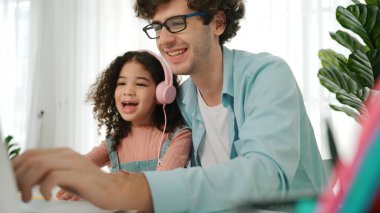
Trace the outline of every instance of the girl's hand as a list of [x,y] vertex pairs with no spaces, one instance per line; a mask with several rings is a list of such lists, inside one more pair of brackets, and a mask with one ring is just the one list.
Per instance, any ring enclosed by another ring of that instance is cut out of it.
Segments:
[[78,196],[64,190],[65,189],[61,189],[57,192],[56,196],[58,199],[59,200],[66,200],[77,201],[81,199],[82,198]]

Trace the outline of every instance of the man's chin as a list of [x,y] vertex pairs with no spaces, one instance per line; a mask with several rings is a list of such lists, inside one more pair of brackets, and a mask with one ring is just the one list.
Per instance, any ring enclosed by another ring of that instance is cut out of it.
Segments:
[[173,74],[178,75],[188,75],[190,74],[189,70],[189,66],[186,66],[186,65],[182,63],[183,64],[179,64],[171,65],[171,70]]

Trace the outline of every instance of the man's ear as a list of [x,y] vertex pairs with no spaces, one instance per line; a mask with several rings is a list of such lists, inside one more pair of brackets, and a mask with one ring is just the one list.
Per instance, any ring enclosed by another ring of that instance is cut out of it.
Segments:
[[215,29],[215,33],[219,36],[225,31],[226,25],[226,17],[224,12],[223,11],[219,11],[214,15]]

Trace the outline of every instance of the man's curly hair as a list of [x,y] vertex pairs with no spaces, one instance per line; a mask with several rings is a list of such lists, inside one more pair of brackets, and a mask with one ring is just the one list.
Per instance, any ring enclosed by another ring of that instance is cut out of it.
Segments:
[[[187,0],[188,8],[195,11],[200,11],[204,12],[208,15],[202,17],[205,25],[209,24],[215,14],[219,11],[224,11],[226,18],[226,29],[220,37],[218,42],[222,45],[227,41],[236,36],[237,32],[240,28],[239,22],[242,17],[243,19],[245,12],[245,6],[243,0]],[[159,5],[167,3],[172,0],[136,0],[134,7],[135,12],[137,17],[144,19],[149,21],[155,16],[157,8]]]
[[[144,51],[129,51],[115,59],[106,70],[99,75],[96,81],[90,88],[85,100],[93,105],[93,114],[98,123],[99,128],[105,125],[107,138],[113,136],[115,143],[112,147],[115,149],[119,143],[121,139],[127,136],[131,130],[132,122],[123,120],[116,107],[114,96],[118,78],[123,66],[127,63],[133,61],[137,62],[144,66],[151,75],[154,81],[157,85],[165,79],[163,68],[160,62],[153,56],[149,53]],[[177,127],[184,126],[184,121],[176,102],[174,101],[173,103],[167,104],[165,108],[167,112],[167,127],[165,132],[172,132]],[[152,119],[158,129],[163,130],[164,120],[164,114],[162,109],[162,105],[157,105],[152,115]],[[173,87],[178,88],[179,83],[176,75],[173,75]]]

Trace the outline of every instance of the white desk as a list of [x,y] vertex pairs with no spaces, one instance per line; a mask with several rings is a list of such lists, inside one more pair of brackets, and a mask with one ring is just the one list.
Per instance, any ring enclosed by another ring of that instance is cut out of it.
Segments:
[[22,213],[69,213],[67,212],[76,213],[106,213],[115,212],[113,211],[109,211],[97,208],[97,207],[88,202],[84,201],[61,201],[55,200],[51,201],[39,200],[32,200],[32,201],[28,203],[24,203],[20,200],[20,205]]
[[101,209],[90,203],[82,200],[78,201],[63,201],[55,199],[55,195],[59,189],[57,186],[52,192],[52,201],[45,201],[41,195],[38,188],[33,188],[33,198],[29,203],[25,203],[19,200],[19,205],[22,213],[110,213],[115,211]]

